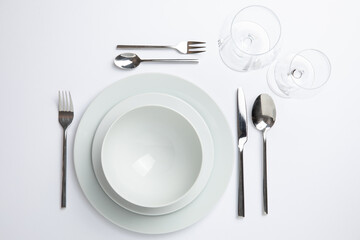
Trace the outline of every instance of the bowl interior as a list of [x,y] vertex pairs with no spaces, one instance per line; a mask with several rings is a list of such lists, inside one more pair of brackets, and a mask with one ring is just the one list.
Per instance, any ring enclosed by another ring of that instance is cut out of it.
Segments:
[[114,122],[105,136],[102,148],[102,163],[105,176],[112,188],[121,196],[128,201],[139,206],[150,207],[158,207],[170,204],[174,202],[186,194],[195,182],[200,173],[202,162],[202,148],[197,133],[190,123],[180,114],[170,109],[159,106],[143,106],[135,109],[127,113]]

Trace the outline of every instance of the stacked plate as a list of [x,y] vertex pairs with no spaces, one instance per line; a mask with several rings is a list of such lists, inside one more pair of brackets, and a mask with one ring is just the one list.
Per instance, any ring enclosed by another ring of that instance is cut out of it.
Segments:
[[219,199],[225,189],[231,174],[235,150],[232,136],[226,121],[220,110],[213,100],[199,88],[184,80],[177,77],[163,74],[143,74],[126,78],[110,86],[95,98],[84,114],[79,125],[76,136],[74,150],[75,167],[78,179],[85,194],[93,206],[104,216],[117,225],[136,232],[156,234],[176,231],[191,225],[206,215]]

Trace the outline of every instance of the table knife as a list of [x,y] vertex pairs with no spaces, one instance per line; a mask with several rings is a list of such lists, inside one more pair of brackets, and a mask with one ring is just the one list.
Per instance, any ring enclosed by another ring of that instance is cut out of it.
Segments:
[[244,95],[242,88],[238,88],[237,93],[237,128],[238,136],[239,158],[239,171],[238,204],[238,216],[245,217],[245,213],[244,194],[244,179],[243,156],[243,152],[244,146],[247,141],[247,118],[246,103]]

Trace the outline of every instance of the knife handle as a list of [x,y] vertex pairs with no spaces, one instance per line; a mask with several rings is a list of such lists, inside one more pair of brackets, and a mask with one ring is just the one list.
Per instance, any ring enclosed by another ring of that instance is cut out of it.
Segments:
[[238,194],[238,216],[243,217],[245,217],[244,200],[244,186],[243,161],[243,149],[240,149],[239,154],[239,175]]

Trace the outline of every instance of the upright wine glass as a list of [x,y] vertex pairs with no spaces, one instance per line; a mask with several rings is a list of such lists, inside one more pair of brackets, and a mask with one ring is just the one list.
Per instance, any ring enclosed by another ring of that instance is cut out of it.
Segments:
[[331,65],[329,60],[325,54],[318,50],[314,49],[308,49],[286,56],[280,59],[269,68],[267,76],[267,79],[269,86],[274,93],[281,97],[288,98],[303,98],[310,97],[318,93],[328,80],[331,72]]
[[281,26],[278,17],[269,9],[262,6],[254,5],[246,7],[241,10],[234,16],[230,16],[225,23],[221,31],[219,40],[218,40],[220,56],[224,63],[230,68],[236,71],[248,71],[262,68],[270,64],[276,57],[280,48]]

